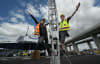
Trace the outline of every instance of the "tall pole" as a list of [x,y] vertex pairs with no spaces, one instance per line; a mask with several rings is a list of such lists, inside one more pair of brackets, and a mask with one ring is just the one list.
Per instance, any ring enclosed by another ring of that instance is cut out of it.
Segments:
[[[57,11],[56,4],[55,0],[48,0],[48,21],[50,25],[49,24],[50,30],[50,39],[51,41],[50,42],[52,46],[52,50],[51,63],[49,64],[60,64],[60,49],[59,44],[60,46],[59,41],[59,28],[58,24],[59,24],[58,20]],[[56,45],[56,49],[54,48],[54,45]],[[56,52],[54,51],[56,50]]]

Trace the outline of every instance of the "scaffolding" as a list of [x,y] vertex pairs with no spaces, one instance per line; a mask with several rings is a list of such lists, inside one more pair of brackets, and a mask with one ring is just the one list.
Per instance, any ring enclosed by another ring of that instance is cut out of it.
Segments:
[[[48,21],[50,25],[49,24],[50,30],[50,42],[52,46],[52,55],[51,53],[52,57],[51,55],[51,60],[50,64],[60,64],[60,54],[59,41],[59,28],[58,24],[60,23],[58,23],[57,12],[56,4],[55,0],[48,0]],[[57,45],[55,49],[54,45]]]

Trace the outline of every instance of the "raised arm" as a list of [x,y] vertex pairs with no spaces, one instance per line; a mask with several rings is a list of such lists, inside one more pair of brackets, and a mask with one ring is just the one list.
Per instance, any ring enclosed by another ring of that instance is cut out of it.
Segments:
[[73,17],[78,10],[80,6],[80,1],[76,7],[76,9],[70,17],[70,19]]
[[27,12],[32,18],[35,22],[37,25],[39,23],[33,15],[28,11]]

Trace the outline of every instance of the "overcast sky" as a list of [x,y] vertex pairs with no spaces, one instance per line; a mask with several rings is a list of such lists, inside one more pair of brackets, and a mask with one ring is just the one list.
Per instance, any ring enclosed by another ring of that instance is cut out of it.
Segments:
[[[16,40],[19,36],[24,36],[26,32],[27,28],[28,25],[30,29],[29,28],[29,33],[27,34],[31,35],[34,31],[34,27],[35,23],[34,22],[31,18],[25,11],[28,10],[35,16],[38,21],[40,21],[41,18],[46,18],[46,22],[49,22],[47,21],[48,19],[48,3],[47,5],[48,1],[46,0],[0,0],[0,41]],[[74,11],[76,7],[76,6],[80,1],[81,5],[79,9],[75,15],[70,21],[71,31],[70,29],[69,34],[72,36],[69,38],[76,36],[85,31],[86,31],[97,24],[100,24],[100,0],[56,0],[58,14],[58,18],[60,22],[60,19],[59,15],[63,13],[64,15],[65,13],[66,18],[71,15]]]
[[99,0],[64,0],[64,3],[63,0],[57,0],[58,11],[59,15],[62,13],[64,13],[66,16],[66,18],[72,14],[75,9],[78,2],[82,3],[81,4],[80,8],[79,9],[75,15],[70,21],[71,30],[69,32],[71,36],[72,37],[77,35],[85,31],[86,31],[97,24],[99,24],[100,26],[100,16],[99,11],[100,13],[100,6],[99,8],[100,2]]
[[[100,25],[100,13],[99,15],[100,9],[100,0],[56,0],[58,13],[59,17],[59,22],[60,20],[60,14],[63,14],[61,13],[65,14],[66,18],[70,16],[74,11],[76,7],[76,6],[78,3],[79,1],[81,4],[81,5],[79,9],[75,15],[70,21],[71,31],[70,29],[69,33],[71,37],[70,38],[74,37],[81,34],[82,33],[89,30],[90,29],[91,29],[96,25]],[[89,49],[88,45],[86,44],[88,43],[86,43],[78,45],[79,49],[80,50]],[[95,42],[91,42],[91,43],[93,47],[93,48],[97,48],[95,44],[93,43]],[[66,41],[68,39],[67,37]]]

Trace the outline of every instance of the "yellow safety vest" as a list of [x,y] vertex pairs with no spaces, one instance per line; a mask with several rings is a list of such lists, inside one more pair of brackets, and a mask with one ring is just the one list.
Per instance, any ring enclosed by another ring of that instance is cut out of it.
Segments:
[[62,31],[65,31],[70,29],[69,26],[69,22],[68,24],[67,20],[63,20],[65,21],[61,21],[60,24],[60,29],[58,30]]

